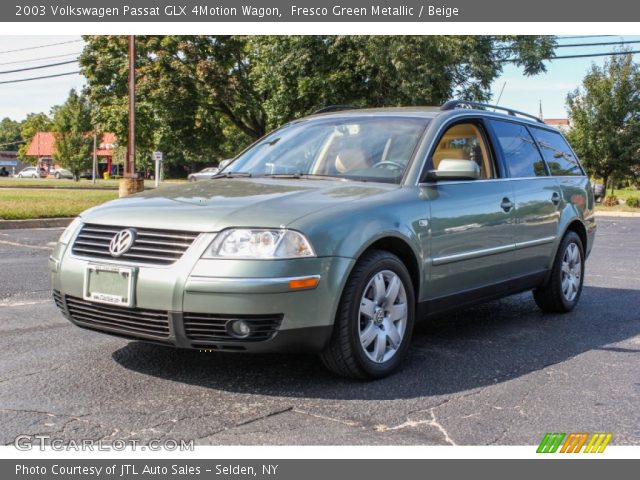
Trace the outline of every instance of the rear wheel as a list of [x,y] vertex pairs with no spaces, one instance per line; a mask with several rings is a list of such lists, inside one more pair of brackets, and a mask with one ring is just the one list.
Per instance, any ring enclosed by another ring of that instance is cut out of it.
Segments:
[[380,378],[388,375],[395,370],[406,356],[412,334],[415,312],[415,296],[410,276],[405,266],[399,258],[387,251],[372,251],[366,253],[358,262],[348,280],[341,298],[330,343],[321,356],[324,364],[333,372],[343,376],[355,378]]
[[533,295],[537,304],[543,311],[553,313],[562,313],[571,311],[578,302],[582,291],[584,276],[584,248],[580,238],[574,231],[568,231],[562,241],[555,258],[550,278],[547,284],[534,290]]

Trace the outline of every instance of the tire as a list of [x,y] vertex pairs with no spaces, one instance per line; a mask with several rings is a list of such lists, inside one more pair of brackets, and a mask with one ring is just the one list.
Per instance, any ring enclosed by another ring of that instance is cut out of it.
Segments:
[[18,174],[18,178],[21,178],[19,179],[23,178],[23,175],[22,174]]
[[55,177],[55,178],[59,180],[61,177],[61,176],[60,172],[56,172]]
[[536,304],[544,311],[550,313],[563,313],[570,312],[577,304],[581,296],[584,278],[584,248],[580,238],[574,231],[568,231],[564,237],[558,249],[549,279],[546,284],[534,290],[533,294]]
[[196,177],[191,176],[190,178],[189,176],[189,182],[195,182],[197,180]]
[[[414,288],[407,268],[398,257],[386,251],[373,250],[364,254],[354,268],[344,288],[340,301],[331,338],[327,347],[321,354],[322,361],[329,370],[341,376],[360,379],[382,378],[392,373],[406,357],[410,343],[415,319],[415,299]],[[391,303],[383,295],[392,295]],[[392,283],[395,287],[390,291]]]

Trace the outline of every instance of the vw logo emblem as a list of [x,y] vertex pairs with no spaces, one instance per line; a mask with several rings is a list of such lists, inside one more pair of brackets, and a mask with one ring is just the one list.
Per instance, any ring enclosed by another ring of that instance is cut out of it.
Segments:
[[119,257],[126,253],[133,245],[135,241],[136,237],[136,231],[130,228],[129,229],[125,229],[117,233],[110,242],[109,249],[110,254],[114,257]]

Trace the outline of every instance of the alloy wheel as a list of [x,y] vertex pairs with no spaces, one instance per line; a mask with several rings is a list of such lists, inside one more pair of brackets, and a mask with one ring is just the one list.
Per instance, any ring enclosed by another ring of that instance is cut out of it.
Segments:
[[582,264],[580,251],[578,246],[574,243],[570,243],[567,247],[563,256],[561,269],[562,275],[561,279],[562,293],[564,297],[568,302],[572,302],[578,294],[580,288],[582,271]]
[[384,270],[375,274],[368,283],[361,298],[359,313],[359,339],[364,352],[370,360],[376,363],[384,363],[391,359],[397,352],[405,335],[408,316],[407,296],[405,287],[400,277],[392,271]]

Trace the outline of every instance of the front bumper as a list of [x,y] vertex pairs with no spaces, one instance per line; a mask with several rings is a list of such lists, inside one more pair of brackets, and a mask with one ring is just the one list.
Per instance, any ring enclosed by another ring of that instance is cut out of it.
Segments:
[[[74,256],[64,246],[56,248],[50,261],[51,281],[56,302],[65,316],[77,326],[117,336],[186,348],[242,352],[319,352],[328,342],[343,286],[353,263],[352,259],[335,257],[266,261],[232,260],[204,260],[187,253],[181,260],[168,267],[136,266],[135,304],[132,308],[93,303],[83,299],[84,276],[88,263],[106,263]],[[244,339],[232,338],[225,323],[239,319],[248,321],[261,334]],[[309,277],[320,278],[316,288],[291,291],[289,281]]]

